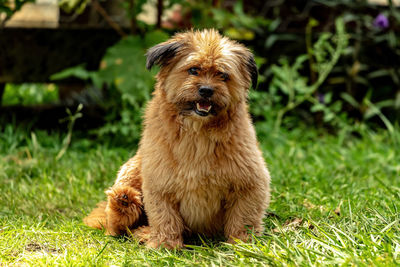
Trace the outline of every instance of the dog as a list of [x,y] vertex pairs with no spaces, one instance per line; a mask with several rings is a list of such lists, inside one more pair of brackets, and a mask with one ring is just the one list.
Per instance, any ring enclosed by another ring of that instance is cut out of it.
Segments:
[[270,200],[270,175],[257,142],[255,130],[248,111],[247,96],[251,85],[256,86],[258,73],[253,54],[243,45],[220,35],[215,29],[197,31],[193,30],[176,34],[170,39],[153,47],[148,50],[146,68],[151,69],[155,64],[160,66],[153,96],[145,111],[143,133],[136,155],[120,168],[115,184],[106,193],[108,197],[107,202],[102,202],[84,221],[87,225],[97,228],[105,228],[108,235],[118,235],[132,229],[133,235],[146,242],[148,247],[178,249],[184,245],[182,237],[197,233],[211,236],[222,234],[232,243],[238,240],[251,241],[252,234],[259,235],[263,233],[263,219]]

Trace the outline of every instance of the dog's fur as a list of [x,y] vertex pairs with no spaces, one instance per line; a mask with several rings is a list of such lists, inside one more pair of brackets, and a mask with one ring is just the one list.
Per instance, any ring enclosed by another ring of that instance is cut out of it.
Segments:
[[[249,229],[258,235],[263,231],[262,220],[270,199],[269,188],[270,177],[257,142],[255,131],[248,112],[247,97],[249,86],[257,82],[257,70],[252,53],[241,44],[221,36],[216,30],[204,30],[179,33],[169,40],[150,49],[147,54],[147,69],[156,64],[161,66],[152,100],[148,104],[145,114],[143,135],[136,155],[121,167],[115,184],[107,191],[108,201],[102,203],[84,220],[87,225],[98,228],[104,227],[109,235],[119,235],[129,228],[134,229],[145,223],[147,214],[149,227],[134,231],[152,247],[180,248],[183,244],[183,234],[202,233],[212,235],[222,232],[230,243],[237,239],[245,241],[249,239]],[[199,88],[203,86],[213,89],[213,95],[209,97],[200,97]]]

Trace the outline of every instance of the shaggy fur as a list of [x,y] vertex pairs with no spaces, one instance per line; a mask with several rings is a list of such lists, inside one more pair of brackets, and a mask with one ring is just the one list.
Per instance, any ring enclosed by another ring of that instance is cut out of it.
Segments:
[[[259,236],[263,231],[262,220],[270,199],[269,188],[270,177],[257,142],[255,131],[250,118],[246,101],[249,87],[257,81],[257,71],[252,53],[242,45],[220,35],[216,30],[202,30],[176,34],[173,38],[150,49],[147,54],[147,69],[156,64],[161,66],[152,100],[148,104],[145,115],[143,135],[136,155],[121,167],[115,184],[106,192],[108,196],[107,204],[102,203],[84,220],[87,225],[98,228],[104,227],[109,235],[119,235],[129,227],[143,241],[150,247],[178,248],[183,246],[183,236],[192,233],[201,233],[211,235],[223,233],[230,243],[237,239],[245,241],[249,238],[249,229]],[[211,95],[201,96],[199,91],[203,87],[213,90]],[[145,223],[144,215],[148,217],[148,226],[136,228]]]

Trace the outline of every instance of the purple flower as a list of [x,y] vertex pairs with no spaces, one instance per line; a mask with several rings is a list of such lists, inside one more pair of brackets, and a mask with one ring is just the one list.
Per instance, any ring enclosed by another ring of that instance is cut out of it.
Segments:
[[373,24],[376,28],[383,29],[388,28],[389,26],[389,22],[388,18],[384,15],[383,14],[379,14],[375,19],[373,23]]
[[325,94],[321,93],[319,93],[317,94],[317,98],[319,102],[319,103],[324,104],[325,102]]

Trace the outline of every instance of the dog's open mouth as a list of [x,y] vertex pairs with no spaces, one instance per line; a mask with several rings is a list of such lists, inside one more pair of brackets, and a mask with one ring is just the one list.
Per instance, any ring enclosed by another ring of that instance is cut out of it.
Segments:
[[194,111],[197,112],[195,113],[201,116],[207,116],[210,112],[212,108],[212,103],[209,101],[205,100],[201,100],[196,102],[195,103]]

